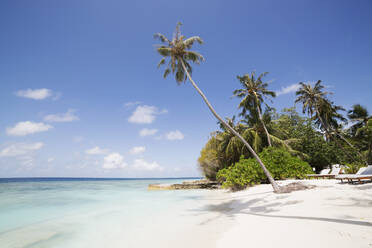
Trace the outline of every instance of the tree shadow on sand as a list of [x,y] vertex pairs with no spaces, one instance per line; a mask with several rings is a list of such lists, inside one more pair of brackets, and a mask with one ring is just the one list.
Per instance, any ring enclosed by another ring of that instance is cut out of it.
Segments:
[[[303,201],[296,201],[292,200],[279,202],[271,199],[270,201],[265,199],[266,197],[261,198],[255,198],[248,201],[243,201],[240,199],[234,199],[230,201],[217,204],[208,204],[201,208],[197,209],[192,209],[195,215],[201,215],[207,213],[213,212],[218,214],[217,217],[211,218],[199,223],[200,225],[204,225],[215,220],[220,217],[235,218],[239,214],[243,214],[268,218],[274,218],[293,219],[315,221],[320,221],[334,223],[354,225],[365,226],[372,227],[372,223],[370,222],[353,220],[332,218],[304,216],[277,215],[272,214],[279,211],[281,207],[298,204]],[[290,196],[278,196],[275,200],[283,200]]]

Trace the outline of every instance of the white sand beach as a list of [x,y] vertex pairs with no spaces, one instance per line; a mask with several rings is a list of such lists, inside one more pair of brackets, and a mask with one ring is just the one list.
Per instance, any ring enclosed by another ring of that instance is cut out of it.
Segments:
[[[215,247],[245,247],[249,246],[256,247],[283,247],[287,248],[294,247],[372,247],[372,183],[360,185],[341,184],[335,180],[308,180],[304,183],[318,186],[309,190],[293,192],[289,194],[273,194],[270,185],[260,185],[240,192],[229,194],[230,201],[210,206],[210,209],[220,213],[232,221],[231,227],[218,239]],[[282,185],[294,181],[283,181]]]
[[[372,183],[357,185],[341,184],[335,180],[306,180],[302,183],[316,186],[316,188],[284,194],[274,194],[270,185],[260,185],[238,192],[233,193],[222,190],[182,190],[144,191],[141,199],[137,192],[137,198],[133,198],[136,204],[129,206],[127,201],[115,201],[120,198],[125,199],[126,195],[120,195],[117,190],[110,193],[116,197],[104,205],[93,205],[82,212],[78,204],[79,211],[72,214],[65,214],[63,218],[56,218],[16,228],[0,234],[0,246],[5,248],[28,247],[48,248],[52,247],[59,248],[68,247],[75,248],[128,247],[132,248],[151,247],[176,247],[180,248],[199,247],[207,248],[246,247],[281,247],[285,248],[300,247],[341,247],[372,247]],[[280,181],[282,185],[294,182],[294,180]]]

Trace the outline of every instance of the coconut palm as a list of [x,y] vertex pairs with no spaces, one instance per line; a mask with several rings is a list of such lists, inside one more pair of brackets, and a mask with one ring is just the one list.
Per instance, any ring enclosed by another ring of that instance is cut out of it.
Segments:
[[236,136],[239,138],[252,154],[260,165],[272,186],[275,193],[279,193],[282,191],[278,184],[275,181],[257,154],[243,137],[223,120],[216,112],[206,97],[193,80],[191,76],[192,72],[192,68],[189,62],[198,64],[204,60],[204,57],[199,53],[190,50],[195,42],[202,44],[203,42],[199,36],[195,36],[187,38],[181,34],[180,29],[181,23],[176,24],[176,30],[172,39],[170,40],[162,34],[158,33],[154,35],[154,38],[158,38],[163,44],[156,48],[157,52],[163,57],[160,61],[159,66],[166,64],[166,59],[169,58],[169,61],[163,75],[165,77],[171,73],[175,75],[176,82],[180,84],[188,79],[201,96],[212,113],[220,122]]
[[318,80],[313,87],[309,84],[304,83],[300,81],[300,88],[296,92],[297,98],[295,101],[296,103],[301,102],[303,106],[303,113],[307,113],[324,132],[327,139],[330,139],[332,135],[334,135],[340,138],[357,152],[361,156],[358,150],[343,136],[339,130],[338,120],[346,121],[346,120],[342,115],[338,113],[339,110],[343,110],[343,108],[335,105],[327,99],[328,92],[323,91],[324,87],[321,83],[321,80]]
[[[224,165],[229,166],[238,161],[239,161],[240,157],[243,153],[244,149],[244,145],[238,137],[227,128],[223,123],[219,122],[220,127],[221,131],[216,131],[216,138],[219,142],[218,147],[223,160],[226,164]],[[231,118],[226,118],[226,123],[241,135],[244,130],[244,127],[241,123],[235,124],[235,115]]]
[[[242,136],[252,145],[255,151],[259,152],[263,150],[266,145],[262,137],[266,137],[266,133],[256,111],[253,115],[245,115],[245,118],[239,122],[245,124],[240,128]],[[292,148],[292,145],[297,143],[299,140],[294,138],[288,139],[282,139],[277,136],[273,134],[269,133],[270,139],[272,142],[272,146],[279,147],[283,148],[290,152],[294,156],[298,156],[303,159],[308,157],[307,155],[301,152],[297,151]],[[270,127],[271,118],[271,114],[267,110],[262,116],[263,121],[270,131],[274,131],[274,129]],[[280,131],[276,133],[280,133]]]
[[239,98],[242,98],[242,100],[239,104],[239,108],[242,108],[242,112],[241,115],[245,115],[247,111],[257,111],[260,120],[265,131],[269,147],[272,146],[270,136],[262,117],[262,106],[260,106],[264,103],[264,98],[274,97],[276,96],[275,92],[271,91],[267,89],[269,83],[261,81],[263,77],[269,73],[265,72],[259,75],[256,80],[255,75],[255,71],[250,74],[246,74],[242,76],[236,76],[244,88],[233,91],[233,95]]
[[320,123],[324,129],[327,134],[328,132],[328,126],[324,123],[320,113],[319,110],[320,106],[323,104],[328,93],[328,92],[323,91],[324,87],[325,86],[321,85],[321,80],[318,80],[316,84],[312,88],[311,84],[307,84],[302,82],[298,83],[300,84],[300,88],[296,91],[297,98],[295,101],[295,103],[301,102],[303,106],[303,110],[301,111],[305,114],[306,113],[311,117],[309,118],[314,118],[313,116],[315,111],[315,118],[319,120]]
[[350,127],[351,135],[355,136],[358,129],[362,127],[367,125],[368,120],[372,118],[372,116],[370,116],[367,109],[359,104],[354,104],[356,105],[353,105],[351,110],[348,111],[348,118],[352,121],[350,122],[355,123]]
[[372,163],[372,119],[368,119],[366,125],[357,129],[356,136],[362,137],[367,143],[367,160],[367,164]]

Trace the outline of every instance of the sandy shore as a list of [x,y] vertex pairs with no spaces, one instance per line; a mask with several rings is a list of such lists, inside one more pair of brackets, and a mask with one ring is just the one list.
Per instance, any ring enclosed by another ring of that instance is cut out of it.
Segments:
[[[99,208],[83,213],[66,216],[14,229],[0,234],[0,246],[6,248],[23,248],[27,247],[50,248],[98,248],[105,247],[116,248],[168,247],[187,248],[194,247],[211,248],[242,247],[275,247],[292,248],[296,247],[327,248],[332,247],[345,248],[372,247],[372,183],[361,185],[341,184],[334,180],[307,180],[303,183],[317,186],[316,188],[284,194],[274,194],[270,185],[259,185],[243,191],[232,193],[220,190],[151,191],[145,194],[153,199],[153,203],[146,206],[139,212],[129,208],[131,215],[135,213],[148,216],[127,224],[130,219],[122,204],[109,204],[105,209]],[[161,207],[159,212],[156,205],[158,199],[169,199],[170,203]],[[283,185],[294,181],[278,182]]]
[[[306,180],[306,184],[317,185],[315,189],[278,195],[273,193],[270,185],[260,185],[241,192],[228,194],[229,201],[224,200],[220,203],[208,207],[212,211],[219,212],[224,218],[228,218],[231,226],[217,241],[215,247],[283,247],[287,248],[296,247],[354,247],[372,247],[372,183],[361,185],[340,184],[335,180]],[[294,181],[283,181],[282,185]]]

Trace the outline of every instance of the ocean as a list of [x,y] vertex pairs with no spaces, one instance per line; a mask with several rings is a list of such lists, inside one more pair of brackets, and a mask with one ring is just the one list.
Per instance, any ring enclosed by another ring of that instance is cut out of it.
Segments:
[[105,179],[83,178],[24,178],[6,179],[2,178],[0,182],[0,248],[33,248],[54,247],[58,248],[107,247],[157,247],[176,240],[177,236],[202,224],[200,216],[207,215],[209,201],[218,196],[219,192],[207,190],[147,191],[148,184],[157,183],[178,183],[186,180],[185,178],[179,179]]

